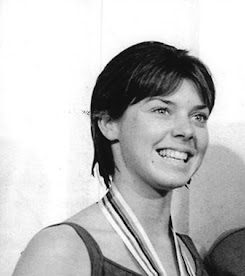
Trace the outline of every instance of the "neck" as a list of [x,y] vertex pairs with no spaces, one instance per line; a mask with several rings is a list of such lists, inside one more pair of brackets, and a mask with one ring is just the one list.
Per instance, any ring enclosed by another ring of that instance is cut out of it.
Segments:
[[137,189],[137,185],[129,185],[125,185],[125,182],[119,181],[113,181],[115,182],[111,185],[115,185],[126,202],[130,207],[140,222],[145,231],[153,236],[159,236],[160,232],[162,237],[163,234],[169,235],[169,226],[170,212],[172,192],[163,191],[155,190],[149,186],[141,187]]

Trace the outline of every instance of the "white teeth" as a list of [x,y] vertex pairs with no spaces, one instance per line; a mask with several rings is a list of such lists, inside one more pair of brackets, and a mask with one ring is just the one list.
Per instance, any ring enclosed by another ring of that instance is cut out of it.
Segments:
[[162,157],[169,158],[170,158],[186,161],[188,157],[188,154],[184,152],[181,152],[169,149],[162,149],[164,150],[160,150],[159,153]]

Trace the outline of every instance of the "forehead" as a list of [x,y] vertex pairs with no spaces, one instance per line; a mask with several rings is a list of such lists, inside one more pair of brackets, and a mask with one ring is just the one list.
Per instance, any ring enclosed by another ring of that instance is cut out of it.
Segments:
[[205,105],[200,92],[199,92],[197,88],[191,81],[185,80],[171,93],[166,95],[165,94],[156,96],[149,97],[144,100],[145,102],[149,102],[153,100],[157,100],[166,102],[167,103],[175,104],[182,105],[180,104],[199,105]]
[[137,92],[133,99],[129,105],[132,105],[143,100],[151,99],[157,97],[162,97],[166,98],[169,97],[173,97],[173,95],[178,95],[180,91],[183,95],[184,93],[181,92],[188,90],[194,91],[196,95],[200,100],[201,101],[207,105],[210,110],[210,104],[209,93],[206,88],[202,86],[197,81],[197,84],[194,80],[187,78],[173,78],[173,79],[169,81],[161,80],[155,81],[153,86],[140,87],[139,89],[136,89]]

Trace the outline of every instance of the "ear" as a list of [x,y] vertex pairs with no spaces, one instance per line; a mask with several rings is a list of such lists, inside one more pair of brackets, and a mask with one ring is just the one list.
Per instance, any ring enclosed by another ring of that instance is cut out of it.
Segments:
[[117,141],[118,139],[119,130],[118,121],[114,120],[107,114],[103,114],[99,120],[98,121],[98,126],[101,132],[108,140],[113,141]]

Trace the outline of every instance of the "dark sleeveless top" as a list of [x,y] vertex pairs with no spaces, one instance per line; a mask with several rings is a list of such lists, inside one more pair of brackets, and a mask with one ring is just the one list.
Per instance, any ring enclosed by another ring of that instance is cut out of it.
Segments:
[[[69,222],[63,222],[65,223],[56,224],[52,226],[64,225],[68,225],[72,227],[83,241],[87,248],[91,263],[91,276],[143,276],[103,256],[102,252],[99,246],[92,236],[89,233],[89,232],[77,224]],[[191,239],[186,235],[178,234],[189,250],[192,256],[196,266],[196,275],[199,276],[208,276],[208,275],[203,266],[202,261]]]

